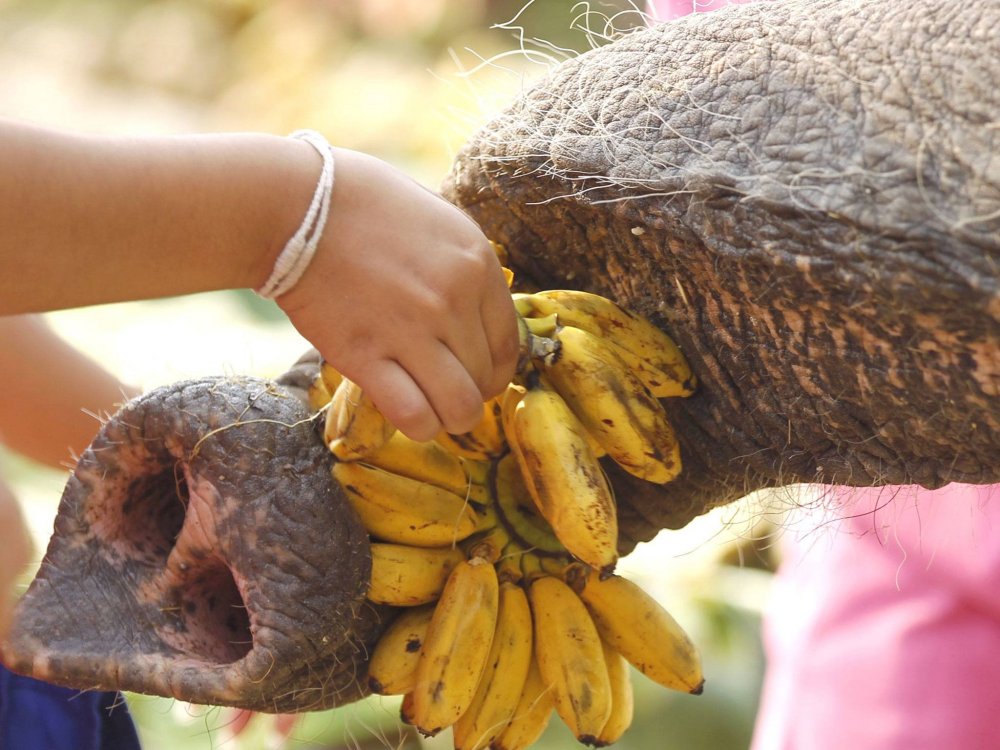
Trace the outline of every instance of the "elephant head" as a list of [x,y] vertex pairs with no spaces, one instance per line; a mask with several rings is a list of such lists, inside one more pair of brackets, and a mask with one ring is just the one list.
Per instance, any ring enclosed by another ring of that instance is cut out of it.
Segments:
[[[753,490],[800,482],[858,485],[1000,481],[1000,106],[1000,3],[777,1],[683,19],[634,33],[564,64],[478,133],[460,154],[444,190],[506,248],[521,284],[543,288],[575,287],[603,293],[655,322],[678,339],[702,386],[696,396],[666,402],[680,439],[684,469],[676,482],[654,487],[609,469],[620,506],[623,549]],[[22,603],[4,657],[17,669],[77,687],[118,687],[265,710],[299,710],[353,700],[380,614],[363,603],[369,560],[363,532],[329,478],[328,458],[291,391],[263,381],[202,380],[155,392],[129,405],[104,428],[71,478],[41,573]]]
[[682,441],[683,475],[662,490],[616,477],[625,546],[757,489],[796,483],[855,485],[985,483],[1000,481],[1000,99],[1000,4],[918,0],[909,4],[797,0],[736,6],[638,31],[564,64],[471,139],[457,159],[444,191],[508,249],[516,276],[536,288],[576,287],[604,294],[654,321],[678,340],[703,386],[698,396],[666,403]]

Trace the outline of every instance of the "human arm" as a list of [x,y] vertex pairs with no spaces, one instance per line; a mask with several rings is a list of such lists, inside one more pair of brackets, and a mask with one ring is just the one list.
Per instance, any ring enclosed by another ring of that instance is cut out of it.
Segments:
[[65,466],[89,444],[99,428],[102,417],[115,411],[118,405],[138,393],[135,389],[123,385],[112,375],[91,359],[59,338],[37,315],[0,317],[0,441],[23,455],[54,467]]
[[[0,149],[4,163],[0,180],[0,315],[229,288],[257,288],[267,277],[277,254],[302,221],[316,181],[320,159],[309,145],[292,139],[254,134],[120,138],[75,135],[0,121]],[[455,433],[468,429],[480,417],[480,401],[499,392],[513,371],[517,341],[513,310],[499,266],[479,228],[460,211],[379,160],[344,149],[335,149],[336,175],[329,221],[314,259],[297,285],[277,301],[295,325],[335,367],[366,389],[391,422],[412,437],[428,439],[443,426]]]

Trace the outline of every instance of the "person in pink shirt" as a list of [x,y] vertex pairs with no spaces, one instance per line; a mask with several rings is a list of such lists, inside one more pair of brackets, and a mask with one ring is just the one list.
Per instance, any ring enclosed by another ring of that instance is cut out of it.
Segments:
[[[765,616],[764,635],[768,666],[751,750],[971,750],[1000,748],[1000,724],[995,715],[1000,706],[1000,487],[953,484],[934,491],[914,486],[871,488],[816,488],[825,496],[821,503],[835,516],[804,523],[806,533],[783,535],[785,558],[776,576],[774,594]],[[752,0],[651,0],[650,23],[668,22],[693,12],[705,12]]]

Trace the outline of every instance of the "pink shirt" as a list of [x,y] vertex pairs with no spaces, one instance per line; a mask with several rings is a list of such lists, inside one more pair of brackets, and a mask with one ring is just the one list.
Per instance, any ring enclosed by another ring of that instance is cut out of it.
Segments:
[[951,485],[936,492],[915,487],[839,490],[843,520],[811,530],[797,539],[786,533],[785,554],[764,624],[768,667],[752,750],[994,750],[1000,747],[1000,551],[1000,486]]
[[[997,750],[1000,746],[1000,486],[953,485],[934,491],[913,487],[833,490],[841,519],[794,540],[786,533],[786,558],[776,577],[774,595],[765,619],[764,634],[768,665],[752,750]],[[663,21],[753,0],[652,0],[649,8],[654,20]]]
[[754,0],[653,0],[649,4],[649,11],[655,21],[668,21],[693,12],[708,12],[732,4],[740,4]]

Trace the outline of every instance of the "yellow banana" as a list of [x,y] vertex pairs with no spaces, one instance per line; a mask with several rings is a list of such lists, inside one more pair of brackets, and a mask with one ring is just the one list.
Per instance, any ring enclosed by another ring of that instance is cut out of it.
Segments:
[[681,469],[679,444],[662,405],[648,390],[617,355],[599,338],[579,328],[564,325],[555,335],[561,345],[558,353],[541,361],[544,373],[587,430],[615,461],[627,471],[640,478],[655,483],[662,484],[675,478]]
[[548,724],[554,707],[554,691],[543,682],[537,661],[533,656],[516,708],[509,723],[494,740],[491,746],[491,750],[523,750],[531,745],[541,736]]
[[491,497],[485,484],[488,468],[477,462],[461,458],[448,451],[435,441],[420,442],[412,440],[400,432],[396,432],[384,445],[364,459],[365,463],[384,469],[390,472],[441,487],[481,505],[490,505]]
[[529,295],[514,295],[515,305],[522,316],[539,317],[557,314],[560,325],[571,325],[582,329],[609,342],[656,397],[690,396],[696,388],[696,381],[685,358],[673,340],[650,322],[626,311],[607,298],[591,293],[572,290],[549,290]]
[[405,694],[400,706],[400,720],[405,724],[410,725],[414,725],[413,714],[413,704],[414,698],[413,691]]
[[498,619],[489,658],[471,705],[453,726],[455,750],[484,750],[507,725],[519,700],[532,658],[532,617],[525,591],[515,583],[503,582],[500,586]]
[[416,682],[416,670],[420,652],[434,609],[433,604],[419,607],[403,610],[382,634],[375,646],[368,667],[368,686],[373,693],[385,695],[401,695],[412,691]]
[[493,399],[483,404],[483,416],[478,425],[469,432],[456,435],[441,431],[435,439],[447,450],[463,458],[483,461],[492,459],[502,454],[506,447],[506,443],[501,424],[499,399]]
[[341,485],[352,506],[371,535],[381,540],[423,547],[439,547],[448,546],[473,534],[480,528],[480,519],[465,498],[442,488],[358,462],[336,462],[333,467],[332,474]]
[[344,378],[333,393],[326,419],[324,434],[324,440],[336,457],[343,461],[352,461],[364,458],[378,449],[389,439],[396,430],[377,409],[369,397],[354,382]]
[[589,613],[581,600],[562,580],[549,576],[543,576],[533,581],[528,591],[534,620],[535,653],[543,681],[553,689],[556,711],[581,743],[593,744],[613,712],[611,686],[600,638]]
[[524,548],[540,550],[553,553],[565,553],[566,549],[559,541],[549,525],[539,514],[535,503],[525,483],[516,456],[509,453],[496,463],[494,480],[497,511],[505,525]]
[[488,659],[497,622],[499,586],[493,564],[479,558],[459,563],[452,572],[437,604],[422,648],[417,670],[411,718],[415,726],[426,735],[432,735],[455,723],[471,704]]
[[589,447],[583,426],[559,394],[541,382],[521,393],[522,389],[508,389],[504,402],[507,431],[513,453],[517,458],[526,485],[539,510],[565,548],[580,560],[609,574],[617,563],[617,514],[611,489],[597,459]]
[[[502,244],[489,240],[490,245],[502,267],[509,271],[506,267],[509,262],[509,255],[506,249]],[[511,276],[513,275],[511,271]]]
[[505,546],[498,561],[495,564],[498,577],[501,582],[508,581],[517,583],[521,581],[523,576],[521,569],[521,558],[524,553],[523,549],[517,542],[512,542]]
[[607,665],[612,694],[612,708],[610,716],[597,738],[595,746],[602,747],[615,743],[631,725],[634,712],[633,690],[627,661],[615,650],[602,640],[605,660]]
[[602,581],[594,571],[582,571],[578,566],[568,575],[568,580],[584,601],[602,638],[644,674],[665,687],[694,694],[701,694],[704,682],[699,653],[684,631],[667,611],[638,585],[615,574]]
[[367,597],[373,602],[396,606],[417,606],[431,602],[438,598],[444,589],[449,576],[454,567],[466,558],[460,549],[445,548],[435,549],[383,543],[371,543],[372,565],[371,579]]
[[343,378],[343,376],[328,362],[323,360],[320,366],[319,375],[327,391],[332,395],[336,390]]
[[[510,542],[510,536],[503,524],[497,523],[485,533],[471,537],[462,544],[469,559],[477,557],[482,558],[491,563],[496,563],[502,555],[504,549]],[[494,513],[492,507],[488,513]]]
[[321,375],[318,372],[307,389],[307,394],[310,408],[313,412],[317,412],[329,404],[332,398],[332,391],[330,391]]

